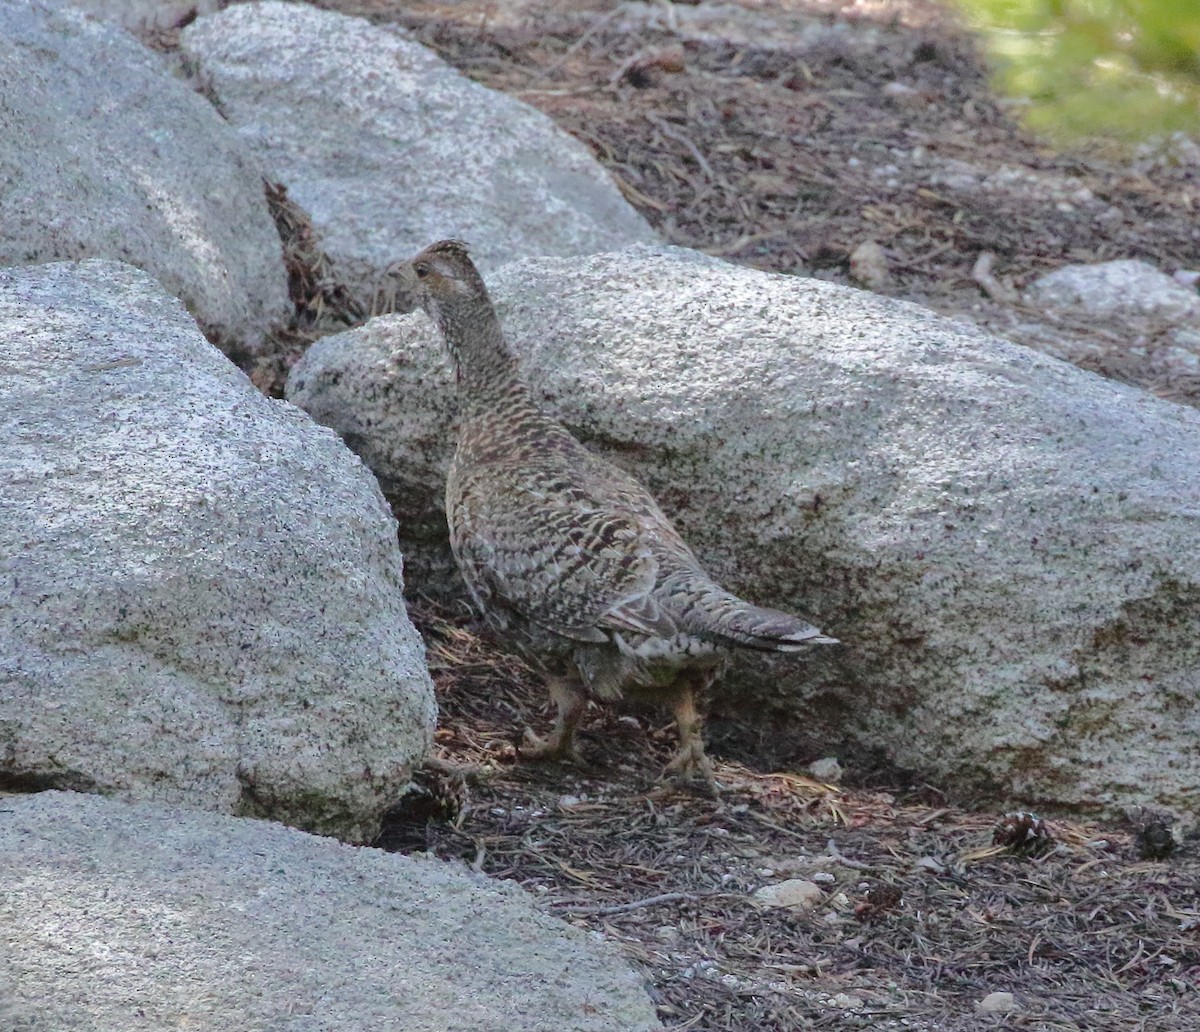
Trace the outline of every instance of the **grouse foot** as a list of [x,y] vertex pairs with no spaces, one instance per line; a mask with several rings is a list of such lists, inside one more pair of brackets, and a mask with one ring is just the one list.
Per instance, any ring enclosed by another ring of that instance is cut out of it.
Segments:
[[526,727],[523,745],[518,749],[521,757],[528,760],[563,760],[583,765],[583,760],[575,748],[574,739],[575,731],[586,707],[586,696],[577,680],[570,677],[551,677],[546,680],[549,693],[557,708],[557,717],[554,732],[546,739],[541,739]]
[[714,798],[718,798],[723,788],[717,781],[712,763],[705,753],[702,743],[698,737],[681,745],[678,751],[664,769],[663,777],[688,782],[698,782]]
[[714,798],[720,794],[721,787],[716,780],[712,764],[705,752],[701,732],[702,722],[696,707],[695,689],[706,675],[693,672],[689,672],[680,679],[670,703],[675,717],[679,735],[679,747],[675,755],[664,770],[664,776],[676,776],[681,780],[699,780]]
[[557,731],[544,739],[534,734],[530,729],[526,728],[523,741],[518,750],[520,759],[533,762],[562,761],[584,766],[584,760],[575,747],[572,736],[563,735]]

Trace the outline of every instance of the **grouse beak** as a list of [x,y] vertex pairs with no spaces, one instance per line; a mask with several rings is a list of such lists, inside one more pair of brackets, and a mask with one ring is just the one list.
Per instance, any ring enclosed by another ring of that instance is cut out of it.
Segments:
[[425,294],[420,288],[420,282],[413,269],[411,260],[405,259],[394,262],[384,269],[384,280],[392,282],[396,300],[396,312],[410,312],[425,306]]
[[406,287],[415,287],[417,279],[410,259],[403,259],[393,263],[384,269],[384,275],[388,278],[397,280],[402,285]]

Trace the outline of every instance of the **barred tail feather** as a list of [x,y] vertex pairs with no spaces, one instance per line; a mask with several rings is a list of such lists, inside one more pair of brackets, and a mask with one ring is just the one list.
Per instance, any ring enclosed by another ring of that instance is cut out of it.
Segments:
[[817,645],[839,644],[839,640],[824,634],[816,627],[798,618],[780,611],[742,603],[744,608],[731,614],[710,632],[715,636],[741,646],[764,651],[798,652]]
[[779,610],[752,605],[713,584],[705,586],[690,596],[682,622],[689,631],[699,636],[720,642],[763,651],[796,652],[818,645],[840,644],[838,639],[823,634],[819,628],[797,617]]

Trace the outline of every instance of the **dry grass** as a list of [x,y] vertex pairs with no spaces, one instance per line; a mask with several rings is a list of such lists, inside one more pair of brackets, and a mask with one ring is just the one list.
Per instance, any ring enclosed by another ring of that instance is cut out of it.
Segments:
[[287,272],[289,295],[294,304],[296,329],[317,332],[321,329],[338,329],[361,323],[366,315],[363,307],[335,274],[333,263],[320,245],[319,237],[307,213],[288,196],[286,187],[279,183],[264,180],[264,189],[269,208],[281,238],[284,264]]
[[[1053,848],[1032,860],[991,844],[998,814],[970,813],[925,790],[838,788],[794,772],[763,771],[718,740],[712,747],[726,792],[719,801],[656,780],[675,739],[665,715],[593,710],[580,738],[591,769],[516,764],[513,746],[527,721],[543,731],[550,718],[543,691],[520,661],[497,651],[459,617],[418,605],[413,611],[426,637],[443,717],[437,739],[441,760],[482,775],[466,780],[438,769],[425,774],[427,791],[393,813],[379,845],[398,850],[427,849],[521,884],[551,913],[606,935],[644,972],[666,1027],[678,1030],[908,1029],[951,1030],[1007,1027],[1081,1032],[1194,1030],[1200,1024],[1200,861],[1190,843],[1166,863],[1139,860],[1132,830],[1051,820]],[[753,890],[789,876],[815,880],[825,895],[814,909],[797,913],[755,905]],[[993,990],[1015,993],[1019,1010],[1008,1015],[977,1015],[976,1003]]]

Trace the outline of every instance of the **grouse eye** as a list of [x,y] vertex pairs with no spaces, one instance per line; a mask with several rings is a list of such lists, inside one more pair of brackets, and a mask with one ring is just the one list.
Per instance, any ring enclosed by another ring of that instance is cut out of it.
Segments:
[[424,262],[419,262],[414,265],[414,271],[418,278],[423,279],[430,273],[430,266]]

